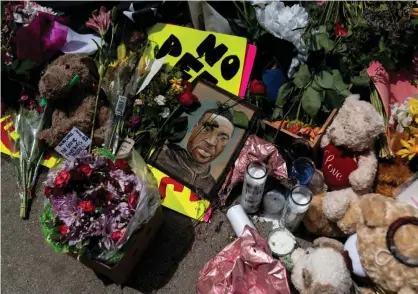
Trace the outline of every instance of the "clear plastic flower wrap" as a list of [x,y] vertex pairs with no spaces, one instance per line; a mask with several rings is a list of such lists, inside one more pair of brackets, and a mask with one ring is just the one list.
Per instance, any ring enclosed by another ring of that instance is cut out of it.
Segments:
[[160,195],[158,191],[157,182],[139,153],[134,150],[130,153],[127,160],[114,159],[109,151],[100,150],[94,154],[83,152],[77,156],[74,161],[65,161],[63,165],[49,172],[45,186],[44,192],[47,199],[44,210],[41,215],[41,227],[47,242],[57,253],[71,253],[79,256],[83,255],[110,264],[117,263],[123,256],[123,247],[127,245],[134,233],[152,217],[160,205]]

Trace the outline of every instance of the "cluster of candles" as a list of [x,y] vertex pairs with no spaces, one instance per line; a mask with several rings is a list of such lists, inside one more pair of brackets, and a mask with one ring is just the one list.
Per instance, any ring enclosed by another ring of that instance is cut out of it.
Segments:
[[292,251],[296,243],[295,239],[291,233],[297,229],[310,205],[312,198],[312,191],[306,186],[310,183],[315,172],[315,165],[309,158],[302,157],[295,160],[292,165],[290,177],[297,179],[298,184],[289,190],[273,190],[264,194],[264,190],[268,174],[268,170],[265,164],[261,162],[252,162],[247,167],[244,183],[239,205],[233,207],[228,211],[227,216],[231,223],[237,235],[240,236],[245,225],[254,226],[246,213],[252,214],[257,212],[262,202],[264,214],[275,217],[280,220],[280,224],[284,227],[271,231],[268,242],[273,252],[280,256],[287,254]]

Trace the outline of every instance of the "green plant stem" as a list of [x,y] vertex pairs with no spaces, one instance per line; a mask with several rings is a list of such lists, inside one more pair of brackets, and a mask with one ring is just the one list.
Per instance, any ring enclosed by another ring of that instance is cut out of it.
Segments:
[[164,128],[174,115],[181,109],[181,105],[180,104],[176,106],[176,107],[166,120],[164,122],[159,129],[159,130],[154,139],[151,145],[147,155],[146,157],[147,161],[149,160],[150,156],[156,142],[157,142],[158,138],[161,134]]
[[92,126],[90,138],[91,142],[89,148],[89,152],[91,152],[93,143],[94,134],[95,124],[97,113],[98,104],[100,93],[103,77],[101,76],[100,75],[99,82],[96,96],[95,105],[93,116]]

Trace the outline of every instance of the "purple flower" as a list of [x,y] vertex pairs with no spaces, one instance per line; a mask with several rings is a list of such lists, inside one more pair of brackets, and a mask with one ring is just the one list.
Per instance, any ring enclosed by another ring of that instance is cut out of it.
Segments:
[[131,117],[132,118],[128,120],[127,125],[132,128],[133,128],[137,127],[140,123],[141,121],[141,117],[139,115],[135,115]]
[[93,11],[92,16],[86,23],[86,27],[90,28],[96,31],[99,35],[103,37],[106,33],[109,28],[110,24],[110,10],[108,13],[106,8],[102,6],[99,11],[97,10]]
[[73,192],[68,194],[60,196],[50,198],[52,208],[54,212],[59,218],[63,222],[69,227],[75,222],[79,219],[80,212],[77,206],[78,199],[76,194],[77,193]]

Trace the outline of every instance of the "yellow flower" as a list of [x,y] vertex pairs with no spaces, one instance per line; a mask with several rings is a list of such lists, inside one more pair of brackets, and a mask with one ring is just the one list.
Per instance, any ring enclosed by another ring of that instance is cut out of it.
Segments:
[[[403,158],[408,157],[408,160],[411,160],[414,156],[418,154],[418,144],[416,144],[416,139],[412,138],[407,141],[403,140],[401,140],[401,142],[402,146],[406,148],[400,150],[396,153],[397,155],[402,157]],[[414,136],[414,137],[418,138],[418,134]]]
[[172,89],[177,92],[179,92],[179,93],[183,91],[183,88],[181,84],[182,84],[182,79],[178,79],[174,78],[169,81],[172,85]]
[[418,115],[418,99],[414,98],[412,98],[408,101],[409,107],[409,113],[414,116],[414,115]]

